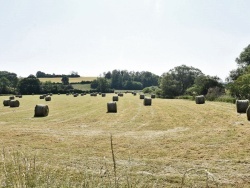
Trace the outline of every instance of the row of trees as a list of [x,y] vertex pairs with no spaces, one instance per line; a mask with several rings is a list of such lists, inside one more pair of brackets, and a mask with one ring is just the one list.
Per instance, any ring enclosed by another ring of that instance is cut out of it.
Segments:
[[69,91],[73,89],[73,88],[69,83],[69,78],[65,76],[61,78],[62,84],[58,83],[52,83],[51,81],[41,82],[38,78],[33,75],[31,75],[26,78],[18,78],[16,74],[6,71],[0,71],[0,94],[15,94],[19,93],[24,94],[29,94],[36,93],[34,94],[45,93],[56,93],[60,92],[64,93]]
[[79,77],[81,76],[77,73],[79,72],[74,71],[70,71],[72,72],[68,75],[61,74],[63,75],[57,74],[53,74],[55,73],[51,74],[45,73],[41,71],[37,71],[36,76],[38,78],[48,78],[61,77],[65,76],[70,77]]
[[[237,69],[230,71],[228,78],[226,79],[227,83],[223,84],[221,80],[216,76],[211,76],[203,74],[202,71],[196,68],[184,65],[175,67],[159,76],[147,71],[138,72],[123,70],[115,70],[104,73],[90,84],[92,88],[98,91],[105,92],[109,92],[114,89],[127,90],[140,90],[154,86],[154,92],[157,92],[158,96],[165,98],[174,98],[178,96],[189,95],[189,96],[202,95],[217,97],[226,93],[235,98],[242,99],[250,99],[250,45],[248,45],[235,60],[238,66]],[[15,73],[4,71],[0,71],[0,94],[19,92],[23,94],[54,92],[64,92],[73,89],[69,82],[69,77],[71,76],[62,75],[62,84],[57,84],[49,82],[40,83],[38,76],[31,75],[26,78],[19,79]],[[41,75],[41,70],[36,73]],[[144,91],[151,91],[148,89]],[[76,75],[78,73],[72,73]]]
[[159,82],[159,76],[147,71],[138,72],[123,70],[116,70],[116,69],[111,72],[109,70],[107,73],[103,73],[103,76],[100,77],[95,80],[91,83],[91,87],[99,90],[103,92],[112,88],[112,89],[129,90],[141,90],[146,87],[153,86],[158,86]]
[[167,98],[174,98],[178,96],[186,94],[193,95],[201,94],[206,95],[209,89],[217,87],[221,88],[223,94],[223,86],[218,77],[205,75],[197,68],[191,67],[185,65],[181,65],[176,67],[165,73],[161,77],[154,74],[150,72],[129,72],[125,70],[114,70],[111,72],[103,73],[103,76],[98,78],[92,82],[91,87],[104,92],[111,88],[127,90],[143,90],[141,89],[154,86],[154,93],[156,87],[161,89],[157,89],[157,93],[160,97]]

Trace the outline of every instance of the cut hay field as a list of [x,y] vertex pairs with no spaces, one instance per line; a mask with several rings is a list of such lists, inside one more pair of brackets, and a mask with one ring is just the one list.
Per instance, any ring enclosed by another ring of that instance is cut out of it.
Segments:
[[[19,187],[16,185],[31,185],[39,187],[168,187],[220,187],[250,187],[250,124],[247,120],[246,114],[237,114],[234,104],[215,102],[207,102],[203,105],[196,105],[194,101],[182,100],[153,99],[152,106],[144,106],[138,95],[124,94],[117,103],[118,113],[107,113],[107,102],[111,101],[113,94],[107,94],[106,97],[93,97],[89,95],[76,97],[63,95],[53,95],[52,100],[47,102],[40,99],[38,95],[30,96],[23,96],[20,100],[20,108],[0,107],[0,141],[2,148],[2,159],[0,165],[0,170],[1,185],[12,187]],[[36,104],[48,104],[50,111],[48,117],[34,118],[34,108]],[[8,97],[0,96],[2,101]]]
[[[92,81],[96,79],[98,77],[78,77],[74,78],[69,78],[69,83],[75,83],[85,81]],[[58,77],[54,78],[40,78],[38,79],[42,82],[51,81],[53,84],[53,82],[57,83],[61,83],[61,77]]]

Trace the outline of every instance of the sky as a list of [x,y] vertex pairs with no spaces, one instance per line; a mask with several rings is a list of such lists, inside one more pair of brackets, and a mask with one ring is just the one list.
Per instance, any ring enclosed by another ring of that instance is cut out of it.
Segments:
[[40,71],[51,74],[70,74],[72,70],[83,76],[100,76],[104,72],[111,71],[115,69],[133,71],[149,71],[160,76],[177,66],[184,65],[190,66],[200,69],[204,74],[219,77],[223,80],[228,76],[230,71],[238,67],[235,60],[250,43],[250,0],[245,0],[0,0],[0,71],[15,72],[18,76],[25,77]]

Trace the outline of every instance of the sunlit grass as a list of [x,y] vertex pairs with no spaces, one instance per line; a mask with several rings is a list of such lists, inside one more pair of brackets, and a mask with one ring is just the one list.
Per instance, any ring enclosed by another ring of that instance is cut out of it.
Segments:
[[[221,187],[247,187],[248,182],[250,158],[249,154],[250,150],[250,127],[245,114],[236,114],[235,104],[216,102],[207,102],[203,105],[196,105],[194,101],[182,100],[153,99],[152,106],[144,106],[138,95],[134,96],[129,92],[117,101],[118,113],[107,113],[107,102],[111,101],[114,94],[108,94],[104,97],[93,97],[89,95],[76,97],[63,95],[53,95],[50,103],[40,99],[38,95],[30,96],[23,96],[20,100],[20,108],[0,107],[0,142],[6,151],[19,151],[30,156],[36,156],[36,161],[43,175],[46,170],[51,171],[53,178],[59,178],[60,173],[64,177],[68,176],[67,181],[76,186],[83,181],[85,176],[93,178],[93,185],[102,179],[100,174],[105,173],[111,176],[112,186],[114,185],[113,162],[110,144],[110,134],[112,134],[117,174],[120,183],[124,185],[130,183],[139,187],[154,187],[180,187],[185,173],[187,174],[184,186],[206,185],[207,172],[212,174],[214,180],[209,179],[209,185],[215,188],[217,184]],[[34,118],[34,109],[36,104],[48,104],[50,111],[48,116],[44,118]],[[8,164],[12,164],[11,155],[7,158]],[[109,178],[105,176],[105,186]],[[0,96],[2,101],[8,97]],[[66,178],[61,182],[65,185]],[[56,169],[55,173],[50,169]],[[192,172],[187,169],[194,169]],[[5,177],[2,173],[0,177]],[[59,183],[60,179],[55,181]]]

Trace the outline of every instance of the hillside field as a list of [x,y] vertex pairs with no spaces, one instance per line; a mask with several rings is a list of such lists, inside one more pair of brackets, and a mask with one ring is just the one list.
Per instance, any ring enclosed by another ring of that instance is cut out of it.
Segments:
[[[20,97],[20,108],[0,107],[0,140],[2,148],[2,159],[0,165],[0,177],[1,185],[12,187],[29,184],[41,187],[78,187],[82,186],[89,187],[202,187],[250,187],[250,125],[245,114],[237,114],[235,105],[230,103],[210,102],[200,105],[188,100],[152,99],[152,106],[144,106],[143,101],[137,96],[128,93],[121,97],[117,103],[118,113],[107,113],[107,102],[111,101],[114,94],[107,94],[106,97],[85,95],[76,97],[63,95],[53,95],[51,101],[46,102],[37,95]],[[37,118],[33,117],[35,104],[48,104],[50,112],[47,117]],[[0,96],[1,100],[7,99],[7,96]]]
[[[69,83],[75,83],[83,81],[92,81],[98,77],[77,77],[75,78],[69,78]],[[61,83],[61,77],[58,77],[54,78],[40,78],[38,79],[42,82],[51,81],[53,84],[53,82],[57,83]]]

